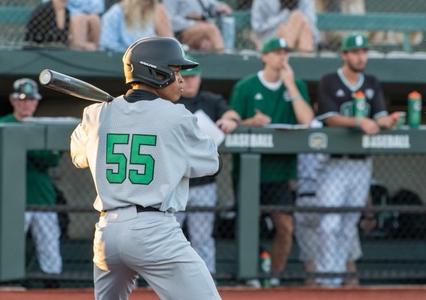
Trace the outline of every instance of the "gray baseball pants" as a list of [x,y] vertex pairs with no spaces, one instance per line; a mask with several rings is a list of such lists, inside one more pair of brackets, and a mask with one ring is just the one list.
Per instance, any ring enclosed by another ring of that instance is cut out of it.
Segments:
[[135,285],[138,274],[142,276],[162,300],[212,300],[221,299],[216,288],[213,280],[204,262],[191,246],[184,236],[174,214],[159,212],[137,212],[134,206],[117,209],[102,214],[96,226],[93,248],[94,252],[94,277],[95,299],[100,300],[118,300],[127,299]]

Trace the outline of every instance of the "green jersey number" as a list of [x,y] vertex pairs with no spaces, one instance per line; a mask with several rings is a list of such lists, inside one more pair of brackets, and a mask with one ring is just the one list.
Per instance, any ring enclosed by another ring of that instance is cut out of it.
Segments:
[[[132,184],[137,184],[148,185],[153,181],[155,160],[150,154],[141,154],[141,146],[156,146],[157,135],[149,135],[135,134],[131,135],[130,160],[129,167],[128,164],[128,157],[122,152],[118,152],[114,151],[115,144],[116,145],[122,144],[127,145],[130,139],[130,134],[111,134],[107,134],[106,161],[107,164],[113,164],[117,165],[116,171],[113,169],[106,169],[106,175],[107,181],[112,184],[120,184],[124,182],[127,177]],[[142,172],[130,167],[136,165],[140,165],[144,166],[144,171]]]

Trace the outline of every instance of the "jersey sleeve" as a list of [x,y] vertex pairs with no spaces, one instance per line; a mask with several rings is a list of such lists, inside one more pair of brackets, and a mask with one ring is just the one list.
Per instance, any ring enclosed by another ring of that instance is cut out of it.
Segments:
[[181,147],[183,147],[187,165],[185,175],[186,177],[191,178],[201,177],[215,174],[218,170],[219,166],[217,147],[213,140],[201,131],[198,125],[196,117],[191,114],[189,114],[184,117],[184,121],[181,127],[181,131],[179,137],[181,140]]
[[322,77],[319,83],[318,90],[318,119],[324,120],[331,116],[339,114],[339,111],[337,103],[333,100],[333,96],[330,87],[330,80],[327,80],[327,77]]
[[88,108],[84,109],[82,121],[77,126],[74,130],[71,136],[70,151],[71,158],[74,165],[79,168],[86,168],[89,166],[87,156],[86,147],[88,140],[87,126],[88,118]]
[[384,116],[388,115],[388,112],[387,112],[385,103],[383,93],[381,86],[379,82],[376,78],[373,77],[373,83],[374,95],[372,99],[371,105],[372,109],[371,110],[371,114],[373,119],[377,119]]
[[246,94],[245,96],[244,87],[241,81],[234,86],[231,95],[230,105],[232,109],[233,109],[240,115],[242,119],[244,119],[248,118],[247,105]]

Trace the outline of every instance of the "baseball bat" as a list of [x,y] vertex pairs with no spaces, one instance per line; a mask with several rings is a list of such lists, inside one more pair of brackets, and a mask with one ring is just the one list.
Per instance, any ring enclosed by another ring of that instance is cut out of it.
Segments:
[[115,98],[103,90],[95,86],[84,81],[65,74],[60,73],[49,69],[45,69],[40,72],[39,81],[41,85],[53,90],[76,97],[92,101],[99,102],[107,102],[111,101]]

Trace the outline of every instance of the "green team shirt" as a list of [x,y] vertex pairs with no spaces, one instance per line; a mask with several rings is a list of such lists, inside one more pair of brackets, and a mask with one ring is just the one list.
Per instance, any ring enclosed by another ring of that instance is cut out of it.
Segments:
[[[239,113],[242,119],[250,118],[255,115],[256,109],[267,115],[271,118],[271,123],[276,123],[297,124],[297,120],[293,108],[292,102],[286,88],[283,83],[269,84],[261,81],[261,77],[263,73],[261,72],[249,76],[239,81],[234,87],[231,96],[231,107]],[[296,155],[262,155],[261,164],[261,183],[283,181],[295,178],[297,177],[297,159]],[[310,99],[308,93],[306,84],[300,80],[296,80],[296,84],[300,93],[305,100],[310,104]]]
[[[51,151],[41,150],[35,151],[28,151],[27,158],[27,175],[26,182],[27,204],[48,205],[54,204],[56,199],[56,193],[51,179],[48,173],[49,167],[57,166],[59,161],[60,155]],[[14,117],[13,113],[0,118],[0,123],[13,123],[20,122]]]

